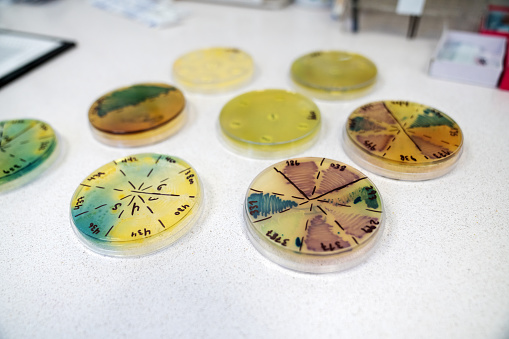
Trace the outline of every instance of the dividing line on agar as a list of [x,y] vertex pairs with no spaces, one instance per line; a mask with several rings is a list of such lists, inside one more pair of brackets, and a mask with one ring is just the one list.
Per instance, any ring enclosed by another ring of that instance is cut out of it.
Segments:
[[252,222],[255,223],[259,222],[272,218],[272,216],[269,216],[269,217]]

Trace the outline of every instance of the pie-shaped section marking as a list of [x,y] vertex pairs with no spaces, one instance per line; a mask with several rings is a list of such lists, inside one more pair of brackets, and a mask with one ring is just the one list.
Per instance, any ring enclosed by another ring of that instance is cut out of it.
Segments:
[[383,225],[383,209],[380,194],[374,184],[363,173],[341,162],[323,158],[306,157],[288,160],[278,163],[262,172],[253,180],[246,195],[245,208],[248,229],[253,237],[267,249],[274,248],[273,255],[299,254],[295,259],[295,264],[274,260],[286,266],[299,270],[314,271],[308,266],[299,267],[299,263],[307,256],[319,266],[320,259],[339,258],[338,262],[326,263],[334,266],[329,270],[335,270],[336,265],[343,266],[346,257],[378,239]]
[[179,158],[162,154],[144,153],[118,159],[99,168],[82,181],[73,196],[71,203],[71,216],[75,230],[82,240],[94,250],[100,253],[110,255],[137,255],[149,253],[168,245],[183,235],[187,231],[198,214],[201,203],[201,184],[197,174],[191,166]]
[[462,132],[457,123],[444,113],[432,107],[405,101],[381,101],[368,104],[358,108],[349,116],[345,129],[345,149],[353,158],[369,169],[379,174],[398,179],[418,180],[431,178],[445,174],[458,160],[462,150],[463,138]]

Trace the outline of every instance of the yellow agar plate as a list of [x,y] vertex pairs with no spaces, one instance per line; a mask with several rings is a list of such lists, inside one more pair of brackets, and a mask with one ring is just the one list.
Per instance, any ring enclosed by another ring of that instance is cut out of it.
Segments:
[[112,256],[126,256],[147,254],[162,249],[182,236],[189,230],[194,220],[198,217],[202,199],[201,183],[195,170],[186,162],[176,157],[151,153],[145,153],[125,157],[104,165],[86,177],[76,190],[72,198],[70,208],[73,227],[79,238],[90,248],[99,253]]
[[463,134],[456,122],[443,112],[431,107],[416,103],[404,101],[381,101],[369,103],[355,110],[349,117],[344,129],[344,148],[348,155],[361,166],[376,173],[390,178],[406,180],[424,180],[433,178],[443,175],[452,169],[458,160],[462,152]]
[[44,122],[38,120],[28,119],[14,120],[0,121],[0,191],[11,189],[24,184],[33,179],[50,166],[57,156],[58,142],[57,137],[51,126]]
[[340,51],[318,51],[303,56],[294,61],[291,67],[291,76],[297,88],[314,97],[325,99],[341,99],[355,97],[364,94],[375,83],[377,75],[377,67],[372,61],[360,55],[352,53]]
[[96,100],[89,110],[89,120],[96,138],[102,142],[112,146],[121,146],[130,147],[151,144],[165,139],[178,130],[183,124],[185,120],[185,98],[180,90],[170,85],[159,83],[144,83],[118,89],[108,93]]
[[272,89],[270,90],[254,91],[243,94],[234,98],[225,105],[220,113],[219,122],[223,138],[232,149],[240,154],[254,157],[267,158],[286,156],[300,152],[307,148],[317,139],[321,123],[321,114],[315,103],[303,95],[283,90]]
[[380,193],[371,180],[358,170],[341,162],[329,159],[312,157],[303,157],[280,162],[262,171],[251,183],[245,198],[245,214],[248,233],[252,242],[259,251],[273,261],[287,268],[305,272],[322,273],[343,270],[358,264],[368,256],[374,249],[383,232],[384,222],[384,213]]
[[194,51],[186,54],[177,59],[173,66],[174,80],[190,91],[205,92],[215,92],[224,91],[239,87],[250,80],[253,76],[254,68],[253,60],[247,53],[235,48],[208,48]]

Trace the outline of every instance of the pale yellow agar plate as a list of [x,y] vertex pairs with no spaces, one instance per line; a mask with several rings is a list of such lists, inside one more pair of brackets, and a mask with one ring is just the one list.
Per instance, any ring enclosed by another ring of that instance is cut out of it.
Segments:
[[294,61],[291,67],[291,77],[299,90],[314,97],[325,99],[342,99],[353,98],[365,94],[372,86],[375,83],[377,75],[377,68],[373,62],[362,55],[341,51],[318,51],[303,56]]
[[370,103],[356,109],[349,117],[344,130],[344,148],[348,155],[361,166],[376,173],[390,178],[406,180],[425,180],[440,176],[450,171],[457,162],[462,152],[463,134],[457,123],[446,114],[434,108],[416,103],[404,101],[380,101]]
[[211,48],[194,51],[186,54],[177,59],[173,66],[173,73],[175,81],[190,91],[203,92],[218,92],[225,91],[239,87],[247,82],[252,78],[254,71],[254,66],[252,58],[247,53],[235,48]]
[[275,158],[298,153],[309,147],[317,138],[321,123],[321,114],[315,103],[303,95],[283,90],[271,89],[272,90],[253,91],[238,96],[227,103],[220,112],[219,123],[223,139],[233,150],[242,155],[260,158]]
[[176,87],[161,83],[144,83],[118,89],[104,95],[95,101],[89,110],[89,119],[95,137],[103,143],[113,146],[133,147],[155,143],[165,139],[180,129],[185,121],[185,108],[186,102],[182,92]]

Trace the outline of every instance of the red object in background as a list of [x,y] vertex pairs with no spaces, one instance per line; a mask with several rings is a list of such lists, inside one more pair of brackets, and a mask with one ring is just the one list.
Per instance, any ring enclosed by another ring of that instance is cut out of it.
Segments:
[[505,59],[505,63],[504,70],[501,76],[498,86],[500,89],[509,90],[509,46],[507,46]]
[[[479,32],[482,34],[498,36],[504,37],[509,40],[509,32],[504,32],[492,30],[485,27],[486,21],[490,12],[496,11],[501,12],[506,12],[509,16],[509,7],[493,5],[489,5],[487,13],[482,18]],[[506,43],[506,53],[505,57],[504,70],[500,78],[498,87],[505,90],[509,90],[509,44]]]
[[509,32],[498,31],[489,29],[485,27],[490,12],[506,12],[509,16],[509,7],[496,5],[489,5],[487,13],[482,17],[479,32],[482,34],[501,36],[504,37],[509,38]]

